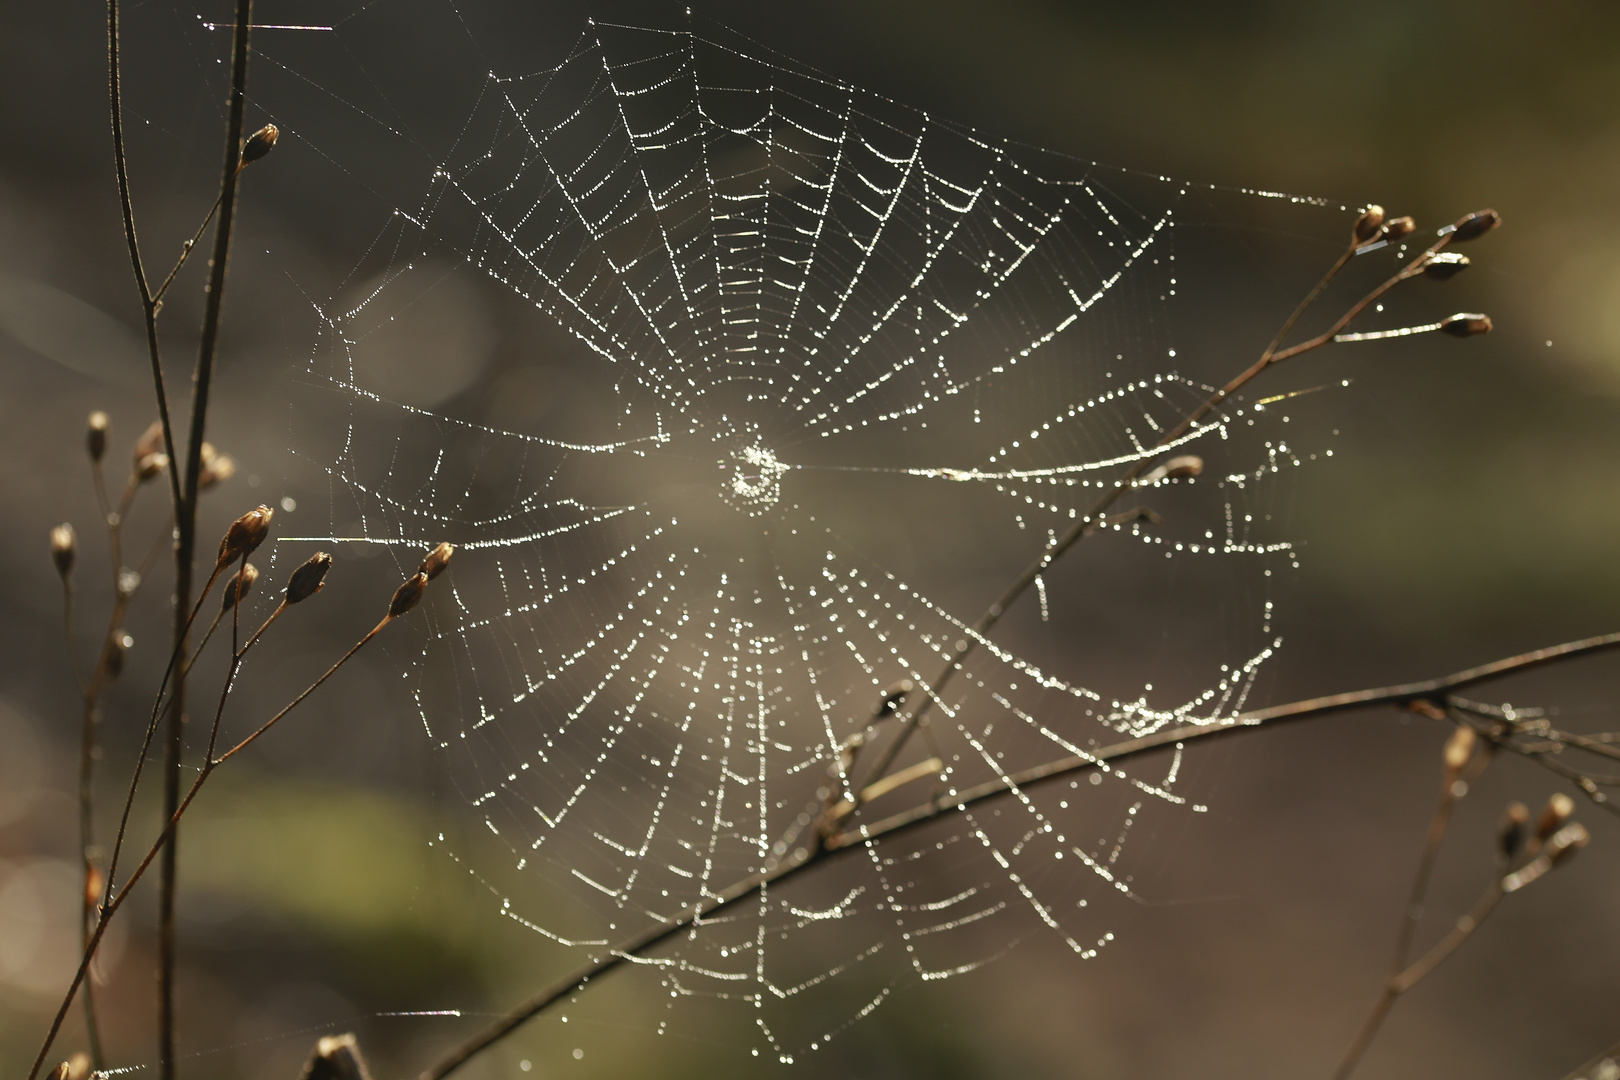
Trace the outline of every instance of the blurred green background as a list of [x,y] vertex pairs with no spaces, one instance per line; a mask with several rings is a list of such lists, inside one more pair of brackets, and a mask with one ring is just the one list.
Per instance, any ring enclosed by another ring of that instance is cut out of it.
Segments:
[[[1087,159],[1207,182],[1381,204],[1431,226],[1487,204],[1505,216],[1455,295],[1495,318],[1498,332],[1459,351],[1434,341],[1333,364],[1356,383],[1338,404],[1338,456],[1290,495],[1291,532],[1307,544],[1268,701],[1419,677],[1616,627],[1620,496],[1620,7],[1596,2],[983,4],[898,2],[705,5],[697,10],[793,57],[930,112]],[[1440,731],[1372,712],[1199,751],[1213,819],[1158,866],[1163,895],[1188,899],[1135,911],[1115,948],[1085,966],[1031,947],[940,988],[908,988],[801,1072],[833,1076],[1293,1076],[1327,1074],[1377,989],[1432,798]],[[302,731],[329,730],[318,753],[288,732],[200,806],[184,847],[182,1043],[186,1076],[291,1077],[317,1033],[355,1027],[383,1076],[405,1075],[473,1021],[379,1016],[392,1011],[500,1009],[541,981],[475,878],[425,845],[434,832],[475,826],[419,741],[333,720],[389,708],[398,655],[381,648],[302,718]],[[44,555],[47,527],[73,519],[95,564],[92,499],[80,452],[84,414],[107,408],[122,448],[151,418],[143,371],[119,363],[139,322],[119,225],[106,130],[103,10],[84,5],[11,5],[0,41],[0,328],[4,592],[0,639],[0,1067],[15,1073],[31,1055],[72,952],[74,695],[60,640],[60,596]],[[1397,1008],[1361,1076],[1555,1077],[1620,1036],[1620,831],[1583,808],[1596,842],[1567,872],[1513,900],[1465,951]],[[175,249],[209,197],[220,111],[216,57],[194,46],[193,20],[230,20],[223,4],[130,8],[130,106],[139,208],[152,252]],[[658,1043],[634,1019],[641,990],[604,983],[566,1026],[551,1017],[478,1065],[478,1076],[666,1076],[783,1071],[744,1058],[745,1019]],[[244,267],[233,280],[215,436],[245,467],[209,506],[205,536],[253,500],[277,496],[286,423],[278,380],[302,358],[283,343],[277,285]],[[1255,265],[1219,322],[1238,357],[1252,355],[1341,235],[1299,233],[1279,214],[1276,237],[1250,236]],[[353,262],[346,210],[258,183],[242,231],[337,277]],[[1553,785],[1520,762],[1502,762],[1464,807],[1436,889],[1436,911],[1461,910],[1487,873],[1486,838],[1506,798],[1538,802]],[[150,898],[109,948],[104,998],[116,1063],[152,1063]],[[468,24],[553,63],[589,13],[581,4],[468,4]],[[1611,658],[1521,681],[1511,695],[1610,726],[1618,663]],[[140,714],[163,633],[161,574],[129,628],[137,645],[108,717]],[[262,676],[285,683],[316,667],[348,630],[313,627]],[[340,5],[264,1],[263,22],[331,22]],[[621,4],[591,9],[613,19],[669,18],[673,8]],[[140,536],[160,530],[159,498],[148,491],[131,527]],[[130,759],[128,724],[108,732],[108,774]],[[183,333],[169,351],[178,377],[189,357]],[[176,299],[178,324],[192,322],[193,297]],[[412,33],[413,8],[399,4],[400,34]],[[476,851],[472,834],[451,835],[452,849]],[[106,597],[87,586],[87,613]]]

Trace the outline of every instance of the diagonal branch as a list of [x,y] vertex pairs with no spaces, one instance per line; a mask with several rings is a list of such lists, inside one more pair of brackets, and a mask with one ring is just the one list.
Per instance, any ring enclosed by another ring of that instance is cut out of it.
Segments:
[[818,846],[799,846],[781,860],[694,905],[688,912],[668,918],[623,941],[538,992],[419,1074],[419,1080],[441,1080],[554,1003],[590,981],[767,887],[882,837],[894,835],[945,814],[1083,770],[1096,769],[1158,749],[1197,740],[1251,731],[1285,722],[1314,718],[1367,706],[1430,701],[1485,680],[1620,647],[1620,631],[1513,656],[1436,679],[1318,697],[1245,713],[1223,720],[1180,726],[1102,748],[1086,755],[1060,759],[941,798],[936,798],[902,813],[834,835]]

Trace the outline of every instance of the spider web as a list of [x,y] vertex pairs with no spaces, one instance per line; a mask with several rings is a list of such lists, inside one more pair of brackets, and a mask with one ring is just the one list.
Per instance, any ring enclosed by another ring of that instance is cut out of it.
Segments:
[[[293,452],[330,493],[323,541],[390,548],[402,566],[439,539],[460,545],[406,675],[421,725],[487,837],[445,847],[532,947],[536,983],[762,869],[823,804],[858,782],[838,753],[898,679],[931,688],[989,598],[1133,464],[1211,389],[1177,367],[1178,228],[1207,206],[1205,188],[1068,159],[986,135],[866,92],[718,29],[657,30],[593,23],[556,67],[480,79],[450,147],[425,168],[324,138],[317,117],[277,111],[285,130],[366,183],[393,208],[343,290],[322,305],[291,434]],[[1163,480],[1136,496],[1167,520],[1116,524],[1053,569],[940,692],[927,725],[894,763],[926,774],[864,807],[856,823],[1031,766],[1183,722],[1234,716],[1275,647],[1272,570],[1294,565],[1294,549],[1266,529],[1279,475],[1313,457],[1277,432],[1277,410],[1234,402],[1174,448],[1210,460],[1203,477]],[[668,1008],[645,1022],[663,1033],[683,1009],[749,1009],[756,1054],[801,1058],[889,1000],[897,986],[961,976],[1034,939],[1086,960],[1112,943],[1110,903],[1139,899],[1131,854],[1148,818],[1197,813],[1176,752],[947,814],[746,900],[636,961]],[[484,390],[431,388],[454,364],[434,325],[434,298],[476,296],[480,322],[501,326],[504,371],[545,376]],[[398,143],[408,128],[326,80],[318,87]],[[495,425],[485,405],[540,400],[527,420]],[[413,341],[429,343],[420,365],[397,362]],[[288,83],[317,85],[271,53]]]

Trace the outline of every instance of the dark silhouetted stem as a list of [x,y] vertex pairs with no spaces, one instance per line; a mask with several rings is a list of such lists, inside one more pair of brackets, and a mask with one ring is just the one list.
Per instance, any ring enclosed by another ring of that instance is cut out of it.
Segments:
[[[186,656],[190,621],[184,614],[190,605],[202,446],[205,436],[237,200],[240,153],[244,126],[252,0],[237,0],[233,33],[231,77],[217,223],[197,361],[193,376],[190,427],[184,466],[184,480],[177,509],[175,647],[181,657]],[[186,689],[185,671],[176,676],[170,707],[165,759],[164,809],[172,821],[163,855],[159,903],[159,1034],[160,1080],[174,1080],[174,1031],[175,905],[178,865],[178,836],[172,823],[177,821],[183,761]],[[149,321],[155,325],[155,305],[149,305]],[[171,475],[178,470],[171,457]]]

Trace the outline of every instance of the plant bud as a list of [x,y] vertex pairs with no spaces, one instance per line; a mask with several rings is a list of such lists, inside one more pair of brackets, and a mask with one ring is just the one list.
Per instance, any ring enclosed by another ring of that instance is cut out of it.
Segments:
[[70,1080],[71,1076],[71,1063],[67,1061],[62,1061],[52,1069],[49,1075],[49,1080]]
[[255,509],[241,516],[231,524],[221,542],[217,563],[222,565],[246,556],[258,547],[268,535],[269,527],[274,511],[262,504]]
[[290,577],[286,589],[286,604],[299,603],[311,597],[323,587],[325,577],[333,558],[326,552],[317,552],[296,569]]
[[1383,231],[1386,239],[1392,242],[1398,241],[1416,231],[1417,226],[1414,219],[1410,216],[1403,216],[1398,218],[1392,219],[1385,223]]
[[1165,478],[1169,479],[1195,477],[1201,474],[1204,464],[1202,458],[1195,455],[1182,455],[1171,459],[1163,464]]
[[1515,801],[1508,806],[1498,827],[1497,834],[1498,848],[1504,859],[1510,861],[1515,857],[1522,846],[1529,817],[1528,809],[1523,803]]
[[1453,240],[1457,242],[1464,242],[1477,238],[1501,225],[1501,218],[1498,212],[1493,209],[1484,209],[1467,215],[1454,224]]
[[166,454],[159,452],[146,455],[136,461],[135,470],[137,479],[143,483],[152,479],[159,475],[168,467],[169,459]]
[[1452,336],[1463,338],[1490,332],[1494,327],[1489,315],[1474,313],[1457,313],[1442,320],[1439,329]]
[[243,598],[249,595],[259,575],[259,570],[250,563],[246,563],[228,582],[222,599],[222,610],[228,613]]
[[162,452],[166,449],[161,420],[152,423],[134,445],[132,455],[134,460],[138,463],[143,459]]
[[1376,204],[1371,204],[1357,220],[1353,227],[1353,239],[1358,246],[1369,242],[1378,237],[1385,219],[1385,213],[1384,208]]
[[236,467],[234,460],[227,455],[219,454],[210,443],[203,442],[200,453],[202,467],[199,476],[199,489],[206,490],[213,487],[234,475]]
[[429,580],[436,578],[447,566],[452,557],[455,546],[446,542],[441,542],[432,549],[423,560],[419,568],[420,572],[426,575]]
[[1551,796],[1537,820],[1535,837],[1538,842],[1544,842],[1565,824],[1574,812],[1574,801],[1566,794],[1560,792]]
[[87,447],[92,462],[99,462],[105,453],[109,420],[108,416],[105,412],[98,410],[89,414],[87,430]]
[[1470,261],[1466,256],[1452,252],[1441,252],[1434,255],[1424,264],[1422,273],[1430,279],[1442,281],[1450,279],[1470,265]]
[[371,1075],[353,1033],[323,1036],[317,1040],[313,1056],[304,1065],[302,1075],[307,1080],[370,1080]]
[[1586,845],[1590,838],[1588,830],[1579,823],[1570,823],[1553,835],[1548,842],[1546,853],[1551,863],[1555,867]]
[[1477,741],[1477,736],[1473,728],[1460,724],[1446,742],[1443,753],[1444,768],[1448,775],[1454,777],[1463,770],[1471,757]]
[[133,638],[122,629],[114,630],[111,637],[108,658],[108,672],[115,677],[120,675],[123,669],[125,656],[133,644]]
[[105,881],[102,871],[93,862],[86,866],[84,903],[87,911],[94,911],[101,902]]
[[1203,471],[1204,463],[1201,457],[1194,455],[1181,455],[1167,460],[1145,474],[1137,482],[1137,486],[1149,486],[1162,480],[1195,477]]
[[250,136],[243,145],[240,156],[240,167],[244,167],[266,156],[275,146],[279,138],[279,128],[273,123],[264,126]]
[[227,455],[219,455],[207,466],[203,469],[199,477],[199,488],[205,490],[211,488],[222,482],[231,478],[235,474],[236,466],[234,459]]
[[419,572],[401,584],[392,598],[388,613],[390,618],[396,618],[405,614],[418,604],[429,580],[425,573]]
[[59,575],[65,580],[69,575],[74,563],[76,551],[76,538],[74,529],[70,523],[64,523],[53,528],[50,533],[50,541],[51,557]]

